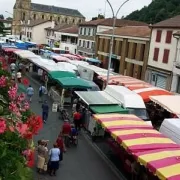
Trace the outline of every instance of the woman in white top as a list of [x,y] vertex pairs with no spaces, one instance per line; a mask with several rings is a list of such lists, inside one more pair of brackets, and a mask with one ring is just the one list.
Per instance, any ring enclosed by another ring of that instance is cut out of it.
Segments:
[[21,82],[22,75],[20,71],[18,71],[16,75],[17,75],[17,79],[20,84]]
[[52,176],[54,175],[55,177],[56,173],[56,172],[59,168],[60,153],[61,153],[59,148],[58,148],[57,144],[52,145],[54,146],[49,152],[50,159],[49,161],[50,175]]

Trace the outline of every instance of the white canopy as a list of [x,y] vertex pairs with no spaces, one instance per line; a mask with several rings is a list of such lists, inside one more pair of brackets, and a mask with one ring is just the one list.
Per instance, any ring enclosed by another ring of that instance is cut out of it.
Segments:
[[165,109],[170,112],[175,114],[180,115],[180,95],[163,95],[159,96],[150,96],[150,99],[154,102],[158,104]]
[[88,62],[76,60],[70,60],[66,61],[69,62],[69,63],[76,66],[80,65],[84,65],[88,66],[90,64]]
[[30,58],[37,57],[37,55],[30,51],[26,50],[21,50],[13,52],[18,55],[20,57],[24,59]]
[[122,103],[125,108],[135,108],[144,109],[146,108],[143,100],[139,95],[125,87],[122,86],[110,85],[109,86],[108,85],[104,91],[111,96]]

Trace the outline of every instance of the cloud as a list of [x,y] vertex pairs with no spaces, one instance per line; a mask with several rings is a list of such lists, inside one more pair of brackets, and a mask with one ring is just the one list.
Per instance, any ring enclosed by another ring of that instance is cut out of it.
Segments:
[[[44,4],[57,6],[70,8],[74,9],[78,9],[87,19],[88,20],[90,20],[92,17],[97,16],[98,13],[100,13],[104,14],[105,10],[105,0],[61,0],[50,0],[52,1],[46,0],[33,0],[32,2]],[[130,0],[127,4],[126,3],[120,11],[118,17],[122,17],[123,15],[127,15],[133,11],[140,9],[146,5],[147,6],[153,0]],[[3,4],[3,6],[0,6],[0,12],[6,16],[6,17],[11,16],[4,12],[8,10],[11,14],[13,11],[13,7],[15,3],[15,0],[1,0],[1,4]],[[124,1],[122,0],[110,0],[115,11],[117,11],[119,5],[120,6]],[[112,15],[112,13],[107,3],[106,8],[106,17],[111,17]]]

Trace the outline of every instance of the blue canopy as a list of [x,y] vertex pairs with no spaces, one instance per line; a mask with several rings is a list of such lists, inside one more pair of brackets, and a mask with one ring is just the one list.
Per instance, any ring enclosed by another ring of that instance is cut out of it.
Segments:
[[88,62],[97,63],[101,63],[101,61],[97,59],[92,58],[88,58],[87,61]]
[[25,43],[21,42],[23,43],[19,42],[16,42],[15,45],[20,49],[24,50],[28,50],[28,47]]

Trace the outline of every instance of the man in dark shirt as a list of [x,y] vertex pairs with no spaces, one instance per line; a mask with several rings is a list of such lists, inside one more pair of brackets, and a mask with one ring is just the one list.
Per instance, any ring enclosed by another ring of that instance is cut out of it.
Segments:
[[47,101],[46,99],[42,105],[42,115],[44,123],[46,123],[47,119],[48,119],[49,107],[47,103]]

